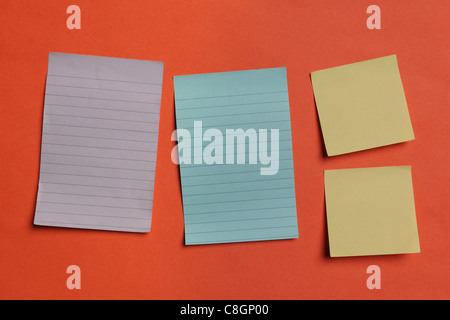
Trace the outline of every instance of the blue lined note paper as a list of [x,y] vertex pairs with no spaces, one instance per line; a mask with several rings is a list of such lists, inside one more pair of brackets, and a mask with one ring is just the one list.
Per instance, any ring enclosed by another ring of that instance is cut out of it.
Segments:
[[298,232],[293,165],[289,103],[286,72],[285,68],[267,69],[180,76],[174,76],[175,101],[178,148],[185,226],[185,241],[186,245],[253,241],[298,238]]
[[45,96],[39,186],[34,223],[37,225],[149,233],[151,227],[152,209],[163,70],[163,63],[159,62],[56,53],[50,53]]

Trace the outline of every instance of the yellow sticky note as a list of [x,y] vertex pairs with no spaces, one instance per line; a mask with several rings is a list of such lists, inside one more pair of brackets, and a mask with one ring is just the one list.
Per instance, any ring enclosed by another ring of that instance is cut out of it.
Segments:
[[420,252],[419,239],[416,218],[411,171],[411,166],[398,166],[394,167],[384,167],[349,169],[333,170],[326,170],[324,176],[328,232],[331,257],[415,253]]
[[414,136],[406,100],[399,72],[396,55],[389,56],[318,71],[311,73],[311,77],[316,104],[326,149],[328,156],[344,154],[412,140]]

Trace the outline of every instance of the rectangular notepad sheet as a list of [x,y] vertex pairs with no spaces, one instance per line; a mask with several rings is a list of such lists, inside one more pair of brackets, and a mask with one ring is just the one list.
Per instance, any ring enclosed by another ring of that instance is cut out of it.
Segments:
[[38,225],[137,232],[150,232],[152,208],[163,70],[163,62],[157,62],[70,54],[50,53],[45,96],[39,185],[34,224]]
[[[293,165],[289,103],[286,72],[285,68],[268,69],[180,76],[174,77],[176,116],[177,130],[188,130],[191,135],[191,151],[186,146],[186,135],[178,134],[178,145],[185,226],[185,243],[189,245],[297,238],[298,234]],[[249,138],[240,144],[245,144],[245,163],[238,164],[238,139],[232,140],[235,152],[232,156],[235,160],[234,165],[227,161],[225,144],[230,141],[226,135],[227,129],[235,131],[242,129],[244,133],[253,128],[258,135],[258,147],[250,151]],[[267,154],[278,155],[279,167],[261,160],[260,129],[267,129]],[[210,153],[211,142],[215,143],[217,153],[223,151],[222,164],[219,160],[211,165],[203,158]],[[272,145],[272,140],[276,140],[270,129],[279,130],[278,146]],[[190,164],[182,161],[186,159],[190,151],[192,160]],[[250,158],[256,154],[257,163],[250,163]],[[198,123],[195,130],[193,122]]]

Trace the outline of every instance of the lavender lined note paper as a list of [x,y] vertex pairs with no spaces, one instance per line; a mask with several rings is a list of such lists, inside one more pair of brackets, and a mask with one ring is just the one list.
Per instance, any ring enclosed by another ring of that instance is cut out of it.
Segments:
[[45,96],[39,185],[34,223],[36,225],[134,232],[149,232],[151,227],[153,196],[163,72],[163,63],[159,62],[70,54],[50,53]]

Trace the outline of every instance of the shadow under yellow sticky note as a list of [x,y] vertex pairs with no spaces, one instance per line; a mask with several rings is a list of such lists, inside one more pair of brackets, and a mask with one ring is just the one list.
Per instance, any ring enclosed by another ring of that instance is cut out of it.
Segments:
[[419,239],[416,218],[411,171],[411,166],[397,166],[395,167],[384,167],[349,169],[333,170],[326,170],[324,176],[327,219],[330,253],[330,257],[415,253],[420,252]]
[[404,92],[397,63],[396,55],[384,57],[313,72],[311,77],[316,104],[325,145],[328,156],[344,154],[412,140],[415,139]]

